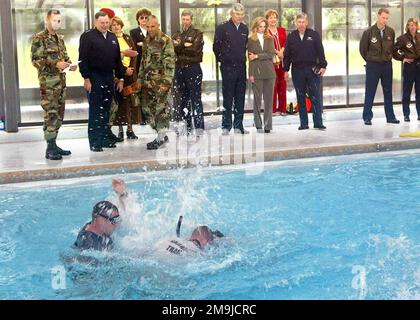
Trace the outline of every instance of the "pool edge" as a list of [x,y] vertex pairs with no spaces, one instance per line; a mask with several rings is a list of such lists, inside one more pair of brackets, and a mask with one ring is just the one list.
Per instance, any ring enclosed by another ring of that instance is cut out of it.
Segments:
[[[363,143],[348,145],[329,145],[313,147],[307,147],[288,149],[265,150],[261,152],[239,153],[230,153],[228,159],[215,159],[211,155],[207,155],[200,158],[200,165],[224,166],[235,164],[241,164],[253,162],[263,162],[333,156],[407,150],[416,149],[420,149],[420,139],[409,139],[390,141],[377,141],[370,143]],[[153,160],[131,161],[116,163],[106,163],[55,168],[13,171],[0,172],[0,184],[4,184],[73,178],[99,176],[103,175],[132,173],[137,172],[166,170],[183,167],[188,168],[196,166],[186,158],[180,158],[178,159],[169,159],[166,161]]]

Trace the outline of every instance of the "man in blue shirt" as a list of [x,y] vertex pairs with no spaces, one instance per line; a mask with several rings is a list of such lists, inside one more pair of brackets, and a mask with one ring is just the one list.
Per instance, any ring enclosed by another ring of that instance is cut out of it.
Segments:
[[233,128],[236,133],[247,134],[250,132],[243,128],[243,120],[246,86],[246,52],[248,36],[249,32],[247,26],[242,22],[245,15],[245,8],[239,3],[235,3],[231,10],[231,19],[218,26],[215,33],[213,48],[217,61],[221,63],[220,69],[222,76],[223,108],[223,114],[222,123],[223,135],[228,135],[232,127],[232,110],[234,115]]
[[309,129],[308,122],[308,115],[306,105],[306,94],[308,92],[312,103],[314,128],[322,130],[326,129],[322,120],[322,110],[320,98],[321,92],[320,87],[321,77],[325,73],[327,64],[321,39],[317,32],[308,28],[308,19],[305,13],[297,14],[296,21],[297,30],[291,32],[286,41],[283,64],[284,64],[285,75],[286,81],[289,75],[290,65],[292,65],[292,78],[296,93],[299,109],[300,123],[299,130]]

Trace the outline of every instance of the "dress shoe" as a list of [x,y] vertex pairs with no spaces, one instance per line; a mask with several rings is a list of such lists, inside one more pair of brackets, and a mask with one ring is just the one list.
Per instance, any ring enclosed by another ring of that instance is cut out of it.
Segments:
[[102,147],[95,146],[91,146],[93,147],[90,147],[90,150],[94,152],[101,152],[103,151]]
[[400,123],[400,121],[396,119],[392,119],[394,120],[387,120],[387,123],[398,124]]
[[410,117],[409,116],[405,116],[404,119],[405,122],[410,122]]
[[270,133],[271,130],[269,129],[264,129],[264,133]]
[[304,126],[302,125],[298,127],[298,130],[304,130],[309,129],[309,126],[305,125],[307,126]]
[[116,148],[116,147],[115,143],[107,143],[103,145],[102,144],[102,148]]
[[123,142],[124,140],[124,134],[121,130],[118,134],[118,137],[116,138],[116,142]]
[[420,121],[420,116],[416,119],[419,121]]
[[234,133],[245,135],[243,134],[249,134],[249,131],[244,129],[245,128],[236,128],[235,130],[234,128]]
[[264,133],[264,130],[261,128],[257,128],[257,132],[260,133]]
[[134,132],[132,131],[128,131],[127,129],[126,136],[127,134],[127,139],[132,139],[134,140],[139,138],[134,134]]
[[363,122],[365,123],[363,124],[368,125],[372,125],[372,124],[371,120],[367,120]]
[[158,140],[156,139],[151,142],[147,143],[146,147],[147,147],[148,150],[155,150],[162,146],[163,144],[168,142],[169,140],[166,134],[163,140]]
[[318,125],[320,126],[314,126],[315,129],[325,130],[326,128],[326,126],[322,125]]
[[107,135],[107,140],[108,140],[112,143],[116,143],[118,141],[118,137],[110,131]]
[[222,129],[222,135],[225,135],[226,136],[230,134],[230,130],[226,129]]

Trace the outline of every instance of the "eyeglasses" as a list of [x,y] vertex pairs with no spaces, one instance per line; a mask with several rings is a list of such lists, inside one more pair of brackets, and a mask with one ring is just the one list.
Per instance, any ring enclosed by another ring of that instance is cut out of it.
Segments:
[[121,222],[121,218],[120,215],[118,215],[110,217],[101,213],[99,214],[97,214],[97,216],[101,216],[102,217],[108,221],[113,225],[119,224]]
[[149,17],[147,16],[140,16],[139,19],[142,20],[146,19]]

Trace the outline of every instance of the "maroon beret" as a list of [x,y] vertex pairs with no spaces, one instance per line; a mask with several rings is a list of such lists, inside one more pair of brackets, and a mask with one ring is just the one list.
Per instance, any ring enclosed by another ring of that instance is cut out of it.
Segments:
[[108,8],[104,8],[100,9],[100,11],[105,12],[111,20],[115,15],[115,13],[112,9]]

